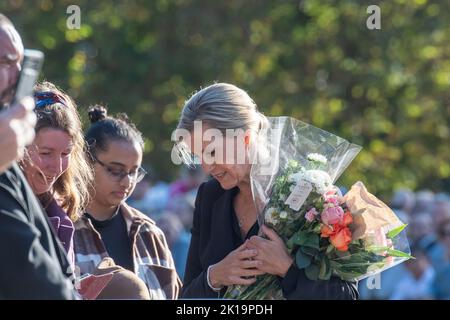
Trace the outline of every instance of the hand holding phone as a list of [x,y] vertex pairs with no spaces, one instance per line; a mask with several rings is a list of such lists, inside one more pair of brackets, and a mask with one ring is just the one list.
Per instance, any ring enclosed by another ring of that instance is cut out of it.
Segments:
[[25,147],[33,141],[35,133],[34,128],[36,121],[36,116],[33,111],[34,107],[34,100],[30,97],[25,97],[18,103],[0,112],[0,174],[10,167],[14,160],[20,159],[23,155]]
[[34,87],[39,75],[44,59],[44,55],[41,51],[37,50],[29,49],[25,49],[24,54],[24,58],[18,82],[16,87],[15,94],[12,104],[13,105],[18,102],[25,97],[29,96],[33,96],[33,91]]
[[20,159],[23,155],[25,147],[33,141],[35,133],[34,128],[36,121],[36,116],[34,112],[33,90],[42,66],[44,56],[43,53],[37,50],[25,50],[23,64],[15,90],[13,101],[8,109],[0,110],[0,150],[3,150],[0,154],[0,174],[11,166],[14,160]]

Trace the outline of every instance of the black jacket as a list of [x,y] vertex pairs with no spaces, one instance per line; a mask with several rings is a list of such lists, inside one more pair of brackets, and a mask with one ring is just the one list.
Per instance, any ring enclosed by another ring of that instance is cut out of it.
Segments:
[[[216,180],[210,180],[200,186],[196,199],[192,232],[192,236],[186,268],[182,294],[182,298],[218,298],[218,294],[208,287],[206,277],[206,271],[209,266],[222,260],[225,256],[243,243],[236,234],[235,220],[233,207],[233,197],[237,194],[238,189],[224,190]],[[304,271],[299,269],[293,264],[284,278],[279,280],[285,299],[358,299],[357,284],[332,277],[329,281],[312,281],[306,278]],[[249,232],[248,237],[257,232],[253,232]],[[226,290],[225,288],[220,294],[221,297]]]
[[37,200],[17,165],[0,175],[0,299],[74,299],[73,286],[65,274],[69,265],[63,248],[54,234]]

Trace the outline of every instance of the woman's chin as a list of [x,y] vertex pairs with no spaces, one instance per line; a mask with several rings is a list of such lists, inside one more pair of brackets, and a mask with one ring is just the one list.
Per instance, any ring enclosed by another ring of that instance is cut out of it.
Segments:
[[237,186],[236,185],[235,183],[232,183],[228,181],[221,181],[220,179],[216,179],[224,190],[228,190],[233,188]]
[[35,194],[38,195],[42,195],[51,191],[51,186],[47,185],[37,184],[35,184],[32,188]]
[[125,202],[126,198],[126,197],[121,196],[113,194],[112,193],[110,197],[108,197],[108,202],[110,206],[118,206]]

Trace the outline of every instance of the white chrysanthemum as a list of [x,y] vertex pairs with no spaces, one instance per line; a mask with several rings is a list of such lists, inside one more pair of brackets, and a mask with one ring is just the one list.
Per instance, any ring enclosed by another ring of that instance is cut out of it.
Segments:
[[282,211],[279,216],[281,220],[282,219],[286,219],[288,215],[289,214],[285,211]]
[[327,162],[327,158],[324,156],[320,154],[316,153],[312,153],[307,155],[307,159],[310,161],[312,161],[324,164],[324,166]]
[[280,194],[279,197],[280,201],[284,202],[287,198],[288,197],[284,194]]
[[288,180],[291,182],[293,182],[297,183],[303,178],[304,174],[303,172],[297,172],[297,173],[289,175]]
[[266,210],[265,215],[265,221],[268,223],[272,223],[270,224],[276,225],[278,221],[277,220],[274,216],[276,215],[276,209],[272,207],[270,207],[270,208]]
[[323,194],[325,193],[333,186],[331,178],[327,172],[320,170],[307,170],[304,175],[304,179],[312,184],[316,190],[319,194]]

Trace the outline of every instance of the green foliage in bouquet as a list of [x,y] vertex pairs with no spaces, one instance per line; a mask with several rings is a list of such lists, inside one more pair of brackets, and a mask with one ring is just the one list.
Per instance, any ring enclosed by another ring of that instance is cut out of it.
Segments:
[[[314,158],[321,160],[320,155],[315,154],[312,159],[308,156],[309,162],[306,167],[301,166],[299,162],[290,160],[276,179],[268,202],[263,211],[265,223],[275,231],[282,239],[286,245],[288,252],[294,259],[296,265],[299,269],[303,269],[307,278],[314,281],[323,280],[328,280],[333,276],[337,276],[344,280],[351,281],[357,280],[366,275],[380,271],[392,265],[394,258],[414,258],[407,253],[393,248],[394,244],[406,225],[401,225],[387,232],[380,229],[373,236],[373,240],[366,237],[353,240],[350,228],[353,222],[353,216],[334,187],[324,194],[322,187],[327,181],[324,177],[325,172],[320,170],[322,164]],[[225,298],[240,299],[283,299],[278,277],[266,274],[257,277],[257,281],[249,286],[236,285],[228,288]],[[292,209],[286,200],[288,195],[292,192],[299,181],[299,177],[309,180],[313,188],[298,211]],[[341,213],[338,219],[333,220],[327,215],[330,209],[334,213]]]

